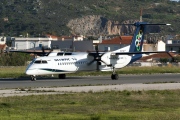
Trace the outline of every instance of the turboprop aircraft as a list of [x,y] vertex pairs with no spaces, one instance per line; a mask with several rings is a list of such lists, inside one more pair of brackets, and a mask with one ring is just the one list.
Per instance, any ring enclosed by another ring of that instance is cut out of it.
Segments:
[[41,75],[49,75],[58,74],[59,79],[64,79],[66,78],[66,74],[70,73],[74,73],[78,71],[112,71],[111,79],[113,80],[117,80],[119,78],[117,73],[114,70],[122,68],[135,61],[141,58],[142,54],[155,53],[160,53],[158,52],[142,52],[142,48],[146,26],[149,25],[171,25],[169,24],[151,24],[144,22],[137,22],[133,24],[136,28],[132,41],[130,45],[123,48],[121,48],[117,50],[109,52],[99,52],[97,48],[95,52],[73,52],[68,54],[64,53],[57,53],[56,55],[52,55],[35,58],[28,66],[26,70],[26,74],[31,76],[32,81],[36,81],[36,76]]

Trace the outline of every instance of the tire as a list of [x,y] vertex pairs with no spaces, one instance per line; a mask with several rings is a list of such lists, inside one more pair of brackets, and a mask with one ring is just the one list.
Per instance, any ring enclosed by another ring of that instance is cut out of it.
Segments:
[[66,77],[66,75],[64,74],[59,74],[59,79],[65,79]]
[[114,80],[118,80],[119,78],[118,74],[115,74],[114,76]]
[[118,80],[119,77],[118,74],[112,74],[111,77],[112,80]]

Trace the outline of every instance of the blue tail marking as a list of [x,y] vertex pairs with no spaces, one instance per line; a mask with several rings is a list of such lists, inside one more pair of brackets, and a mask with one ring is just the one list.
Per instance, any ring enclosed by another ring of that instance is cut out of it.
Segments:
[[[137,22],[133,25],[136,26],[136,29],[134,34],[133,37],[130,47],[129,52],[140,52],[142,51],[142,47],[144,40],[145,28],[147,23],[145,22]],[[142,56],[142,54],[134,54],[134,56],[132,56],[132,60],[129,62],[131,63],[141,58]]]

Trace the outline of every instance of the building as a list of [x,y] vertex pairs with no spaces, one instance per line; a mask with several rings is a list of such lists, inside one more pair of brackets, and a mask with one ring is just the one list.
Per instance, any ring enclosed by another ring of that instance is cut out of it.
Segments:
[[6,48],[6,44],[0,44],[0,53],[4,52],[4,51]]
[[0,36],[0,44],[6,44],[6,37],[2,36]]
[[6,44],[6,37],[2,36],[0,36],[0,53],[1,53],[5,50],[7,45]]
[[61,51],[78,51],[83,52],[87,51],[91,51],[95,50],[93,48],[93,41],[88,40],[90,41],[85,40],[87,41],[80,41],[66,40],[67,41],[63,40],[65,41],[61,40],[57,40],[59,41],[52,41],[51,44],[51,48],[54,49],[59,49]]
[[[60,46],[59,46],[56,44],[54,44],[55,43],[58,43],[54,41],[69,41],[69,42],[66,43],[70,43],[69,45],[72,45],[71,44],[70,40],[71,41],[82,41],[84,40],[84,36],[63,36],[59,37],[51,35],[47,35],[44,37],[28,37],[28,34],[27,37],[14,37],[11,39],[12,43],[11,47],[16,50],[27,50],[31,49],[34,50],[38,50],[42,49],[42,45],[45,49],[50,48],[51,48],[51,46],[55,47],[56,48],[60,49],[61,47],[66,48],[67,48],[67,47],[67,46],[63,46],[66,44],[64,44]],[[53,40],[53,44],[54,45],[51,45],[51,43]],[[68,46],[68,47],[68,48],[70,47]]]
[[150,44],[144,43],[143,46],[143,51],[166,51],[166,42],[165,44],[162,40],[158,40],[156,44]]
[[114,37],[116,38],[102,40],[102,41],[103,42],[99,43],[98,44],[99,51],[113,51],[118,49],[129,45],[129,43],[130,45],[133,37],[134,36],[117,36],[119,37]]
[[57,40],[57,37],[52,37],[48,36],[46,37],[31,37],[33,38],[29,37],[15,37],[11,38],[12,42],[12,43],[11,47],[17,50],[26,50],[31,49],[38,50],[42,49],[42,45],[45,49],[50,48],[51,48],[51,41],[53,40]]
[[93,41],[91,41],[85,40],[85,37],[81,35],[77,36],[62,36],[57,38],[59,39],[55,41],[51,41],[51,48],[53,49],[57,49],[61,51],[81,51],[79,52],[92,51],[93,49]]
[[167,40],[166,45],[166,51],[173,51],[180,52],[180,39],[174,39],[172,40]]

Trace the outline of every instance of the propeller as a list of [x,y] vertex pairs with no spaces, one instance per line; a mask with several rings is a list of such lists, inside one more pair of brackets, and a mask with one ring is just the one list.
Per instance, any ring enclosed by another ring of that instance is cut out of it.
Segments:
[[95,48],[96,52],[94,53],[89,53],[89,55],[94,57],[94,59],[87,64],[90,65],[94,63],[95,61],[96,63],[96,70],[99,71],[100,70],[99,67],[100,63],[102,62],[107,65],[109,65],[107,63],[102,60],[101,61],[101,57],[106,53],[99,53],[98,47],[96,44]]
[[42,51],[41,57],[42,56],[48,56],[53,50],[54,49],[50,49],[50,50],[47,54],[47,51],[46,53],[43,45],[41,49]]
[[45,49],[44,51],[44,46],[42,46],[42,56],[46,56]]

